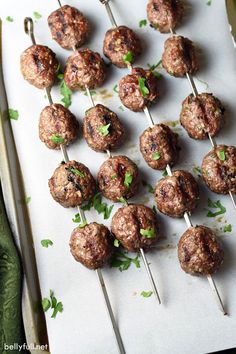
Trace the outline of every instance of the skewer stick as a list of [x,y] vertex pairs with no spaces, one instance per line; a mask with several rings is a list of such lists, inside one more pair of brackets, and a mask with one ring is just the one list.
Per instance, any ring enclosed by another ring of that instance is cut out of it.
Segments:
[[110,318],[113,328],[115,334],[118,347],[120,354],[125,354],[125,351],[121,336],[117,325],[116,322],[111,305],[103,277],[101,269],[100,268],[96,270],[98,278],[100,283],[101,289],[103,293],[106,305]]
[[104,5],[105,5],[106,10],[110,21],[113,28],[116,28],[117,26],[117,24],[111,9],[109,2],[111,0],[98,0]]
[[61,1],[59,0],[57,0],[60,8],[61,7],[62,7]]
[[222,310],[223,315],[228,315],[224,308],[224,306],[220,296],[218,290],[214,281],[214,280],[211,275],[207,275],[207,278],[212,291],[217,303],[220,310],[221,312]]

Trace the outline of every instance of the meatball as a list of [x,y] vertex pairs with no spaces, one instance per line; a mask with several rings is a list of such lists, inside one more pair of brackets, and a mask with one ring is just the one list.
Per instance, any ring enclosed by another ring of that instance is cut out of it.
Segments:
[[147,15],[148,19],[153,27],[163,33],[169,32],[178,26],[182,19],[184,12],[184,8],[183,4],[181,0],[150,0],[147,6]]
[[184,77],[187,73],[192,74],[196,72],[199,68],[199,65],[195,48],[193,42],[188,39],[181,36],[174,35],[166,40],[164,47],[164,52],[162,56],[162,65],[170,75],[177,77]]
[[178,256],[181,267],[185,272],[194,275],[209,275],[215,273],[219,268],[223,261],[223,252],[221,246],[214,233],[210,228],[201,225],[194,227],[190,227],[182,236],[179,241],[178,246]]
[[82,13],[75,8],[68,5],[65,5],[53,12],[51,14],[48,18],[48,23],[51,33],[52,37],[59,45],[65,49],[73,49],[81,47],[86,41],[88,37],[90,30],[90,26],[88,21]]
[[134,31],[125,26],[119,26],[119,27],[108,30],[105,36],[103,47],[103,51],[105,56],[110,59],[111,62],[118,67],[121,68],[128,67],[124,60],[124,56],[130,52],[132,57],[130,63],[132,64],[139,55],[141,54],[142,50],[141,41],[134,32]]
[[38,45],[33,45],[27,49],[21,54],[20,61],[21,71],[24,78],[26,80],[32,85],[40,89],[48,88],[52,86],[56,78],[57,71],[59,66],[59,63],[54,52],[46,46]]
[[56,201],[64,207],[75,207],[81,205],[92,198],[95,192],[96,188],[96,184],[94,179],[91,173],[87,167],[81,163],[74,161],[70,161],[66,163],[62,162],[61,164],[55,171],[53,175],[49,181],[49,186],[51,194],[55,201]]
[[133,68],[132,73],[122,78],[119,83],[119,96],[123,104],[129,109],[135,112],[141,112],[144,108],[157,100],[158,96],[158,80],[150,70],[145,70],[141,68]]
[[145,160],[150,167],[154,169],[160,170],[165,169],[168,164],[172,166],[178,161],[180,148],[178,144],[178,138],[177,134],[172,131],[169,127],[163,124],[157,124],[152,127],[147,128],[140,137],[140,150]]
[[197,183],[193,176],[187,171],[180,170],[178,171],[174,171],[172,176],[168,176],[160,180],[157,185],[155,191],[155,197],[157,205],[159,211],[171,217],[182,217],[185,212],[191,212],[196,207],[199,196],[199,188]]
[[88,49],[83,49],[85,50],[78,51],[74,53],[68,58],[65,69],[64,75],[64,79],[67,86],[72,90],[85,90],[87,86],[90,90],[101,86],[105,79],[106,71],[105,64],[99,53],[96,53]]
[[221,128],[224,122],[224,109],[220,101],[215,97],[211,94],[206,93],[202,93],[197,95],[195,98],[193,94],[191,94],[183,101],[182,106],[182,110],[180,114],[180,121],[182,125],[186,130],[189,136],[194,139],[201,140],[208,138],[208,133],[213,137],[217,135]]
[[74,115],[66,108],[60,104],[53,104],[44,108],[40,115],[39,126],[39,136],[41,141],[45,143],[48,148],[53,149],[59,149],[61,144],[68,145],[74,141],[78,137],[79,129],[79,125]]
[[83,126],[83,133],[86,140],[89,146],[96,151],[103,152],[117,147],[122,141],[124,134],[124,130],[122,125],[116,114],[103,105],[99,104],[94,107],[86,111],[86,115],[84,119]]
[[104,266],[104,265],[112,255],[114,248],[111,234],[108,228],[104,225],[94,222],[84,226],[83,228],[79,227],[75,228],[72,233],[70,240],[70,250],[75,260],[81,263],[86,267],[90,269],[95,270],[99,268]]
[[118,209],[112,219],[112,232],[116,238],[120,241],[123,247],[132,252],[138,251],[140,248],[147,249],[154,245],[157,241],[159,237],[159,234],[156,216],[154,212],[148,207],[144,205],[139,205],[131,204]]
[[210,189],[214,192],[220,194],[228,194],[229,192],[236,193],[236,147],[232,146],[219,145],[211,150],[204,158],[202,164],[202,175],[204,180]]
[[115,156],[106,160],[102,165],[98,173],[98,182],[99,188],[103,195],[108,199],[114,201],[118,201],[122,198],[128,199],[135,195],[138,189],[139,184],[139,180],[138,169],[135,163],[125,156]]

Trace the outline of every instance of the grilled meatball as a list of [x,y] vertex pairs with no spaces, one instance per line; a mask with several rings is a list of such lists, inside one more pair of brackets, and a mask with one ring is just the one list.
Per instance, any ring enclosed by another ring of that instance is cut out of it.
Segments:
[[188,73],[191,74],[195,73],[199,69],[199,65],[196,52],[193,42],[186,38],[181,36],[174,35],[166,40],[164,47],[164,52],[162,56],[162,65],[170,75],[177,77],[182,77]]
[[236,147],[232,146],[219,145],[211,150],[204,158],[202,164],[202,175],[204,180],[210,189],[214,192],[220,194],[227,194],[231,191],[232,193],[236,193]]
[[139,112],[143,110],[147,106],[156,101],[158,97],[158,80],[150,70],[145,70],[141,68],[133,68],[132,73],[122,78],[119,83],[119,96],[123,104],[129,109],[135,112]]
[[79,129],[79,125],[74,115],[67,109],[63,105],[59,104],[53,104],[44,108],[40,115],[39,126],[39,136],[42,142],[44,142],[48,148],[53,149],[59,149],[61,144],[68,145],[74,141],[78,137]]
[[27,49],[21,54],[20,61],[21,71],[24,78],[26,80],[32,85],[40,89],[48,88],[52,86],[55,80],[59,64],[56,57],[55,53],[51,49],[46,46],[38,45],[33,45]]
[[106,160],[102,165],[98,173],[98,182],[99,188],[103,195],[108,199],[114,201],[118,201],[122,198],[128,199],[135,195],[138,189],[139,182],[138,169],[135,163],[125,156],[115,156]]
[[132,54],[132,59],[130,63],[133,63],[137,57],[141,54],[142,50],[141,41],[134,32],[134,31],[129,28],[125,26],[119,26],[119,27],[108,30],[105,36],[103,47],[103,51],[105,56],[110,59],[111,62],[118,67],[123,68],[127,66],[124,60],[124,56],[131,52]]
[[178,256],[181,267],[185,272],[194,275],[207,275],[215,273],[219,268],[223,261],[223,251],[219,242],[216,237],[215,233],[209,228],[201,225],[194,227],[190,227],[182,236],[179,241],[178,246]]
[[220,101],[215,97],[211,94],[206,93],[202,93],[197,95],[195,98],[193,94],[191,94],[183,101],[182,106],[182,110],[180,114],[180,121],[181,123],[188,133],[189,136],[194,139],[201,140],[208,138],[208,133],[213,137],[217,135],[222,126],[224,122],[224,109]]
[[153,27],[163,33],[169,32],[178,26],[182,19],[184,12],[184,8],[183,4],[181,0],[150,0],[147,6],[147,15],[148,19]]
[[84,119],[83,126],[83,133],[86,140],[89,146],[96,151],[103,152],[117,147],[121,143],[124,134],[124,130],[122,125],[117,115],[106,107],[100,104],[86,111],[86,115]]
[[81,47],[87,39],[90,31],[90,26],[88,21],[82,13],[75,8],[68,5],[65,5],[53,12],[51,14],[48,18],[48,24],[51,31],[52,38],[62,47],[65,49],[73,49]]
[[159,211],[171,217],[182,217],[185,212],[190,212],[196,207],[199,196],[199,188],[197,183],[192,175],[186,171],[181,170],[177,171],[174,171],[172,176],[168,176],[160,180],[157,185],[155,191],[155,197],[157,205]]
[[140,150],[145,160],[150,167],[154,169],[160,170],[165,169],[168,164],[172,166],[178,161],[179,153],[180,148],[178,144],[178,136],[167,126],[163,124],[157,124],[152,127],[147,128],[140,137]]
[[94,222],[84,226],[83,228],[78,227],[73,230],[70,240],[70,250],[75,260],[81,263],[86,267],[93,270],[103,267],[108,260],[111,256],[114,250],[113,242],[112,237],[108,228],[101,224],[96,224],[98,223]]
[[112,232],[116,238],[119,240],[123,247],[132,252],[138,251],[141,248],[147,249],[154,245],[157,241],[159,237],[158,225],[157,224],[156,214],[148,207],[144,205],[138,204],[131,204],[118,209],[118,211],[114,215],[112,219]]
[[85,202],[91,199],[95,193],[96,185],[95,181],[91,173],[87,167],[81,163],[74,161],[70,161],[64,164],[64,162],[57,168],[52,176],[49,181],[49,186],[51,194],[55,201],[56,201],[64,207],[75,207],[81,205]]
[[88,49],[83,49],[85,50],[78,51],[74,53],[68,58],[65,69],[64,75],[64,79],[67,86],[72,90],[85,90],[87,85],[88,89],[93,89],[101,86],[105,79],[106,73],[105,64],[99,53],[94,52]]

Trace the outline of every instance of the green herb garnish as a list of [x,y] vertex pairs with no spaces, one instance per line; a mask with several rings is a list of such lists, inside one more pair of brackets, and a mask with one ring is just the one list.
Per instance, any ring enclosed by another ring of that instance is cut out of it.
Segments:
[[51,307],[51,303],[49,299],[47,298],[42,299],[42,303],[41,301],[43,310],[45,312]]
[[161,157],[161,156],[160,152],[154,152],[152,155],[152,160],[156,160],[155,161],[160,159]]
[[232,225],[230,224],[226,225],[225,225],[223,230],[225,233],[228,232],[232,232]]
[[128,53],[123,56],[123,61],[126,63],[124,64],[128,64],[132,63],[134,57],[132,52],[130,50]]
[[117,175],[113,175],[112,177],[111,175],[111,180],[113,180],[117,179]]
[[157,209],[155,205],[153,205],[152,209],[155,214],[157,214]]
[[75,214],[74,218],[72,218],[72,221],[75,223],[80,223],[81,222],[81,218],[80,213],[76,213],[78,214]]
[[219,158],[221,161],[225,161],[226,160],[225,151],[224,150],[220,150],[219,153]]
[[42,240],[41,241],[41,245],[46,248],[48,248],[48,247],[53,245],[53,242],[49,239],[44,239]]
[[25,197],[25,203],[28,204],[30,203],[31,199],[31,198],[32,197],[29,196]]
[[118,248],[120,244],[120,241],[116,239],[114,241],[114,246]]
[[168,173],[166,169],[162,174],[163,178],[164,177],[168,176]]
[[58,302],[52,290],[50,290],[50,299],[48,298],[43,298],[41,302],[42,306],[44,312],[48,311],[51,308],[53,311],[51,317],[52,318],[56,318],[57,313],[63,311],[63,306],[62,302]]
[[156,237],[155,232],[156,231],[152,228],[148,228],[150,229],[140,229],[140,234],[145,237],[148,238],[154,238]]
[[38,12],[34,11],[36,12],[33,12],[33,14],[36,20],[38,20],[42,18],[42,15]]
[[143,291],[139,294],[142,296],[146,298],[151,297],[153,293],[153,291]]
[[139,27],[141,28],[147,25],[147,20],[145,19],[141,20],[139,22]]
[[142,78],[138,78],[138,82],[141,93],[143,97],[147,97],[147,96],[149,93],[149,89],[145,86],[146,80],[145,78],[141,77]]
[[85,221],[77,226],[80,228],[84,228],[87,224],[88,225],[87,221]]
[[103,214],[104,219],[109,219],[110,216],[114,205],[108,206],[108,204],[104,202],[102,202],[102,197],[100,192],[99,192],[95,194],[95,195],[88,203],[83,206],[82,207],[83,210],[89,210],[93,207],[97,212],[99,214]]
[[109,129],[111,124],[110,123],[106,125],[104,125],[98,128],[99,133],[103,136],[107,136],[109,133]]
[[208,0],[206,4],[209,6],[211,6],[212,2],[212,0]]
[[123,106],[119,106],[119,109],[122,111],[124,111],[124,107]]
[[119,93],[118,87],[117,83],[113,88],[113,91],[117,93]]
[[110,264],[112,268],[113,267],[118,268],[121,272],[126,270],[133,264],[138,268],[140,268],[140,263],[138,254],[135,258],[131,258],[129,257],[125,254],[121,252],[116,252],[113,257]]
[[7,16],[6,19],[6,21],[11,22],[15,21],[14,20],[11,16]]
[[70,167],[66,169],[68,170],[72,173],[79,176],[79,177],[84,178],[85,176],[85,174],[77,169],[72,167]]
[[215,202],[214,202],[209,199],[208,200],[208,207],[215,209],[219,209],[215,212],[210,211],[212,210],[208,210],[207,217],[215,217],[219,215],[224,214],[226,212],[226,208],[221,204],[220,200],[218,200]]
[[10,108],[8,110],[8,115],[10,119],[14,120],[18,120],[19,116],[19,115],[18,111]]
[[124,186],[129,187],[130,187],[130,186],[132,182],[133,178],[132,174],[131,174],[128,172],[125,173]]
[[50,139],[53,143],[57,144],[61,144],[64,143],[65,139],[60,135],[59,134],[56,134],[52,135]]
[[142,180],[142,183],[144,187],[145,185],[148,189],[148,192],[153,194],[154,193],[154,189],[151,185],[151,184],[148,183],[144,180]]
[[72,102],[71,101],[72,92],[66,84],[63,78],[65,78],[64,77],[63,73],[59,73],[57,76],[58,79],[61,80],[60,87],[59,85],[60,91],[60,93],[62,97],[61,101],[64,105],[66,109],[67,108],[71,105]]
[[[92,96],[93,96],[97,94],[98,93],[94,90],[90,90],[91,97]],[[83,94],[86,96],[88,96],[88,93],[86,92]]]
[[157,64],[151,65],[152,64],[147,64],[147,65],[149,69],[153,74],[155,77],[160,78],[162,76],[156,69],[162,64],[162,60],[159,60]]
[[118,199],[121,203],[126,204],[128,204],[127,199],[123,198],[125,197],[121,197]]

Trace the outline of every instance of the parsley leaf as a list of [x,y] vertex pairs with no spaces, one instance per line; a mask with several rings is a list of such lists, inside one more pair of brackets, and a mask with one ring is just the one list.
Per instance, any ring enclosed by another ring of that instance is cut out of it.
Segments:
[[230,224],[226,225],[225,225],[223,230],[225,233],[228,232],[232,232],[232,225]]
[[164,177],[168,176],[168,173],[166,169],[162,174],[163,178]]
[[142,296],[146,298],[151,297],[153,293],[153,291],[143,291],[139,294]]
[[225,161],[226,160],[225,151],[224,150],[220,150],[219,153],[219,158],[221,161]]
[[85,176],[85,174],[77,169],[72,167],[68,167],[70,168],[65,168],[68,170],[72,173],[79,176],[79,177],[84,178]]
[[25,203],[28,204],[30,203],[31,199],[31,198],[32,197],[29,196],[25,197]]
[[145,19],[141,20],[139,22],[139,27],[141,28],[147,25],[147,20]]
[[53,242],[49,239],[44,239],[42,240],[41,241],[41,245],[46,248],[48,248],[48,247],[53,245]]
[[79,224],[78,228],[79,226],[79,228],[83,228],[87,225],[88,225],[87,221],[82,222],[84,223]]
[[209,6],[211,6],[212,2],[212,0],[208,0],[206,4]]
[[118,268],[121,272],[126,270],[133,264],[138,268],[140,268],[140,263],[138,254],[135,258],[131,258],[129,257],[125,254],[121,252],[116,252],[111,260],[110,266],[116,268]]
[[38,20],[43,17],[42,16],[39,12],[34,11],[36,12],[33,12],[33,14],[36,20]]
[[117,93],[119,93],[118,87],[117,83],[113,88],[113,91]]
[[42,299],[42,303],[41,301],[43,310],[45,312],[51,307],[51,303],[49,299],[47,298]]
[[119,201],[124,204],[128,204],[127,199],[123,198],[125,197],[121,197],[120,196]]
[[118,248],[120,244],[120,241],[117,239],[115,239],[114,242],[114,246]]
[[121,111],[125,111],[123,106],[119,106],[119,108]]
[[[98,93],[94,90],[90,90],[91,97],[92,96],[93,96],[97,94]],[[88,96],[88,93],[86,92],[83,94],[86,96]]]
[[85,210],[89,210],[93,207],[98,213],[99,214],[103,214],[104,220],[109,219],[110,216],[114,205],[108,206],[108,204],[104,202],[102,202],[102,197],[100,192],[99,192],[94,195],[94,196],[88,203],[82,206],[82,209]]
[[128,53],[123,56],[123,62],[124,60],[125,64],[129,64],[133,62],[133,57],[134,59],[133,53],[134,52],[130,51]]
[[103,136],[107,136],[109,133],[109,129],[111,124],[109,122],[109,124],[101,126],[98,128],[99,133]]
[[226,208],[221,204],[220,200],[218,200],[215,202],[214,202],[209,199],[208,200],[208,206],[209,208],[218,209],[218,210],[214,212],[210,210],[208,210],[207,217],[215,217],[219,215],[224,214],[226,212]]
[[159,60],[157,64],[152,65],[148,64],[147,65],[149,69],[153,74],[155,77],[160,78],[162,76],[161,73],[156,70],[162,63],[162,60]]
[[51,308],[53,311],[51,317],[54,318],[56,318],[57,313],[63,311],[63,306],[62,302],[58,302],[55,296],[54,297],[54,293],[51,289],[50,291],[50,299],[48,298],[43,298],[41,302],[42,306],[44,312],[48,311]]
[[160,159],[161,157],[161,156],[160,152],[154,152],[152,155],[152,160],[156,160],[155,161]]
[[64,78],[64,75],[61,73],[60,72],[57,76],[61,81],[59,88],[60,88],[60,93],[62,97],[61,102],[63,102],[66,109],[67,108],[71,105],[72,102],[71,101],[72,92],[66,84],[63,78]]
[[61,135],[57,134],[53,134],[50,138],[50,140],[56,144],[60,144],[64,143],[65,140]]
[[152,209],[155,214],[157,214],[157,209],[155,205],[153,205]]
[[11,22],[15,21],[14,20],[11,16],[7,16],[6,19],[6,21]]
[[133,176],[128,172],[125,173],[124,186],[129,187],[131,185],[133,178]]
[[76,213],[78,214],[75,214],[74,218],[72,218],[72,221],[76,223],[80,223],[81,222],[81,218],[80,213]]
[[150,229],[140,229],[140,234],[145,237],[148,238],[154,238],[156,237],[155,232],[156,231],[152,228],[148,228]]
[[142,77],[137,79],[139,80],[138,81],[139,87],[141,91],[142,96],[145,97],[149,94],[150,91],[149,90],[145,85],[146,81],[146,79]]
[[144,180],[142,180],[142,183],[144,187],[145,185],[148,189],[148,192],[153,194],[154,193],[154,189],[151,185],[151,184],[148,183]]
[[18,111],[10,108],[8,110],[8,115],[10,119],[14,120],[18,120],[19,116],[19,115]]

